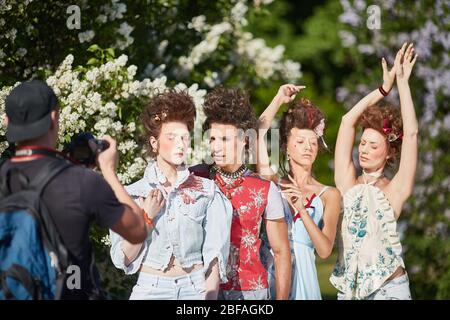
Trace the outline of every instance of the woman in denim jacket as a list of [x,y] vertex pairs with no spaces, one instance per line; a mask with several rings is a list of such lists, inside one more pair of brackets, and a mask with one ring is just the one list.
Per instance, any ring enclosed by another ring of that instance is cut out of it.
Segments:
[[146,220],[151,230],[145,242],[137,245],[131,244],[110,230],[112,246],[111,255],[114,265],[129,275],[140,271],[138,280],[132,291],[130,299],[185,300],[217,299],[219,283],[226,281],[226,266],[229,253],[232,209],[229,202],[215,185],[213,181],[190,174],[184,164],[187,150],[190,140],[189,132],[193,127],[195,115],[195,107],[191,97],[186,93],[169,90],[155,97],[145,109],[142,116],[146,140],[149,144],[149,154],[156,160],[148,165],[142,179],[126,187],[127,192],[144,208]]

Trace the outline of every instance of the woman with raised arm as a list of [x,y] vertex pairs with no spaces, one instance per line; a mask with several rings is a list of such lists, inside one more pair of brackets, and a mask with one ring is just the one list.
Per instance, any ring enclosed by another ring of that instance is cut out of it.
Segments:
[[[394,66],[389,72],[386,61],[382,58],[383,78],[383,85],[370,93],[356,104],[342,119],[338,134],[335,155],[335,184],[343,195],[344,213],[339,238],[339,257],[330,279],[331,283],[339,290],[338,299],[411,299],[408,278],[402,256],[402,248],[396,226],[404,203],[412,193],[417,162],[417,144],[418,126],[408,81],[417,58],[412,44],[405,43],[396,55]],[[393,86],[396,77],[401,107],[401,118],[397,111],[391,106],[382,107],[376,104],[387,95]],[[362,174],[357,176],[355,167],[352,161],[352,150],[358,123],[363,131],[359,145],[359,158]],[[400,151],[399,169],[391,181],[384,176],[385,167],[398,157]]]
[[[325,118],[323,113],[307,99],[303,98],[299,101],[292,103],[297,92],[304,87],[289,84],[281,86],[272,102],[260,117],[260,135],[258,151],[258,168],[261,175],[278,182],[282,189],[285,217],[288,222],[293,260],[293,281],[289,298],[299,300],[320,300],[321,296],[315,263],[315,253],[325,260],[332,252],[340,210],[340,194],[337,189],[324,185],[315,179],[312,172],[314,162],[320,149],[327,148],[323,138],[325,126]],[[281,105],[288,102],[292,102],[288,109],[282,116],[280,127],[281,149],[289,164],[289,170],[283,170],[283,176],[279,179],[269,166],[269,159],[264,137],[276,113]]]

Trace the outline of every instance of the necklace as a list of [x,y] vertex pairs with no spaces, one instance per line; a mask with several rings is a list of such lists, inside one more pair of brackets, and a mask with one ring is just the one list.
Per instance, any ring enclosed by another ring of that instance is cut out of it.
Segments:
[[221,176],[226,178],[229,179],[236,179],[240,177],[244,174],[247,169],[247,168],[244,164],[240,166],[239,169],[232,173],[225,171],[221,168],[216,165],[212,166],[211,169],[214,173],[216,172],[220,174]]
[[[243,181],[243,175],[247,169],[245,165],[242,165],[238,170],[232,173],[226,172],[216,166],[211,167],[211,171],[215,176],[214,180],[218,183],[219,187],[228,199],[232,199],[232,190],[240,186]],[[232,181],[228,183],[224,181],[223,176],[228,180]]]

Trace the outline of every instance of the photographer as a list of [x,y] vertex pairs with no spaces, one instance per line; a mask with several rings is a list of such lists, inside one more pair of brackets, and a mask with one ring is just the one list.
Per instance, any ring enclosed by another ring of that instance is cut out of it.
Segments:
[[[97,163],[104,177],[85,167],[72,165],[60,173],[46,185],[41,197],[70,256],[72,264],[79,267],[81,278],[79,289],[65,288],[62,299],[86,299],[99,298],[99,276],[92,257],[92,248],[89,238],[89,229],[93,219],[101,227],[113,230],[132,243],[141,243],[146,237],[147,231],[141,210],[124,190],[117,177],[116,172],[118,157],[115,140],[108,136],[103,138],[110,147],[97,155]],[[63,154],[53,149],[57,142],[59,127],[59,107],[55,93],[45,82],[35,80],[22,83],[13,89],[5,101],[6,111],[7,138],[10,143],[17,143],[16,154],[0,166],[0,182],[7,178],[10,182],[8,187],[12,193],[20,191],[23,184],[23,175],[29,182],[33,180],[48,163],[54,161],[67,161]],[[21,177],[16,179],[12,172],[20,172]]]

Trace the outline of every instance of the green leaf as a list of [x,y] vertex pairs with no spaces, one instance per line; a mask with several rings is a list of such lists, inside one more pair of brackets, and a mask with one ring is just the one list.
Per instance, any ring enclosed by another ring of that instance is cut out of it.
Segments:
[[94,65],[99,63],[99,60],[95,58],[90,58],[87,63],[87,65]]
[[106,51],[108,56],[112,58],[116,57],[115,56],[114,49],[112,48],[107,48]]
[[101,48],[96,44],[94,44],[90,46],[87,50],[89,52],[95,52],[99,50],[101,50]]

